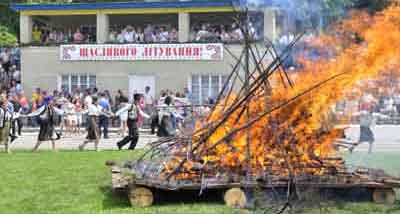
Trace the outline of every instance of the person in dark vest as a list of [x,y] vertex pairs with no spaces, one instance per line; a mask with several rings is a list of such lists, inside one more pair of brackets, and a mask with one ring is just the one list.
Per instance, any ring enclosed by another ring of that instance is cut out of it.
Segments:
[[[56,146],[55,141],[60,139],[61,138],[61,134],[56,132],[55,130],[55,126],[57,119],[58,115],[63,115],[63,111],[62,110],[55,107],[54,104],[53,97],[49,96],[44,99],[44,105],[35,111],[27,115],[24,116],[27,117],[34,117],[38,116],[39,118],[40,129],[39,132],[37,144],[34,146],[33,151],[37,151],[39,147],[43,142],[47,141],[51,141],[52,145],[52,150],[56,150]],[[54,135],[56,135],[56,138],[54,138]]]
[[133,103],[127,105],[123,108],[117,111],[115,115],[118,116],[124,112],[128,112],[127,127],[128,125],[128,135],[120,141],[117,144],[119,150],[121,150],[126,144],[130,143],[128,150],[134,150],[136,146],[139,139],[139,135],[138,122],[139,116],[141,116],[145,118],[150,118],[150,116],[143,112],[140,107],[139,105],[141,97],[139,94],[135,94]]
[[17,97],[10,97],[9,101],[13,106],[13,113],[11,127],[12,132],[13,136],[16,136],[18,132],[18,136],[21,136],[22,132],[22,127],[23,125],[22,120],[20,117],[21,111],[22,113],[22,108],[18,101],[17,102]]
[[11,153],[10,146],[10,142],[9,138],[10,136],[10,132],[12,116],[12,112],[9,111],[7,107],[8,106],[8,102],[7,99],[3,98],[1,98],[0,101],[0,145],[4,145],[5,149],[5,150],[7,153]]

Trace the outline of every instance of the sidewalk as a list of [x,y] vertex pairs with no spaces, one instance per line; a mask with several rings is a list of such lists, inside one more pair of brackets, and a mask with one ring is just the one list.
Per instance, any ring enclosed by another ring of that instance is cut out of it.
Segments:
[[[25,150],[30,150],[33,148],[37,141],[38,132],[33,129],[28,130],[23,132],[21,136],[16,139],[11,146],[12,150],[20,149]],[[57,149],[62,150],[74,150],[78,151],[78,147],[85,139],[86,133],[82,133],[79,135],[67,136],[63,136],[60,140],[56,141]],[[108,139],[101,138],[99,148],[102,150],[118,150],[116,143],[123,138],[115,132],[110,132]],[[150,131],[141,131],[138,143],[136,149],[145,148],[148,144],[157,140],[159,138],[155,135],[150,135]],[[40,146],[39,150],[51,150],[51,142],[45,142]],[[88,144],[85,150],[94,150],[94,144]],[[0,151],[4,149],[0,146]],[[125,149],[129,146],[127,145],[124,149]]]
[[[39,127],[26,127],[24,126],[22,130],[23,133],[32,133],[39,132]],[[111,133],[118,133],[119,129],[120,128],[112,127],[107,130]],[[139,128],[139,132],[142,133],[146,133],[150,134],[150,129],[146,128]],[[85,131],[85,127],[81,127],[81,131]],[[55,128],[57,129],[55,130],[60,131],[60,128],[58,127]]]

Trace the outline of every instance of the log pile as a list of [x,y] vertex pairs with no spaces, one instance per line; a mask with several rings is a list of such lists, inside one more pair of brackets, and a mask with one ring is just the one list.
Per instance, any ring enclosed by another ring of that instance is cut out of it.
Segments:
[[[393,201],[393,194],[389,189],[400,187],[400,179],[390,176],[379,170],[365,169],[349,170],[341,157],[337,157],[335,147],[352,149],[357,143],[337,139],[342,137],[342,130],[335,130],[328,112],[318,112],[317,117],[315,109],[327,110],[327,105],[315,103],[314,98],[323,88],[339,79],[348,77],[351,71],[336,72],[332,75],[297,90],[296,85],[282,66],[283,62],[290,56],[290,51],[303,35],[298,35],[288,46],[279,53],[273,43],[269,41],[262,45],[253,43],[249,32],[248,13],[238,12],[237,23],[245,36],[242,53],[237,56],[225,46],[225,51],[237,61],[231,66],[232,70],[216,99],[215,103],[206,119],[197,123],[193,132],[162,139],[150,144],[150,148],[136,161],[128,161],[121,167],[113,167],[113,186],[117,188],[131,186],[131,202],[145,206],[153,202],[151,192],[140,188],[144,187],[168,190],[190,190],[245,188],[267,188],[301,186],[311,186],[317,188],[344,188],[361,187],[377,189],[374,193],[374,200]],[[226,201],[230,206],[244,207],[243,194],[237,189],[232,189],[227,196]],[[267,61],[267,56],[272,57]],[[324,93],[324,97],[330,96]]]

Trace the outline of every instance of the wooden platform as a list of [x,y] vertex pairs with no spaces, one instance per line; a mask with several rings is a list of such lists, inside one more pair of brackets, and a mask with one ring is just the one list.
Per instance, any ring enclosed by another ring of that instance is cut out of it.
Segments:
[[[288,187],[289,181],[289,177],[279,176],[266,176],[254,179],[254,181],[248,182],[244,180],[239,182],[228,182],[214,178],[204,178],[202,182],[182,181],[142,178],[138,177],[132,173],[132,169],[125,169],[116,165],[111,166],[112,182],[112,188],[119,189],[128,190],[129,200],[136,206],[149,206],[154,202],[152,190],[176,191],[195,190],[201,191],[203,189],[228,191],[229,200],[225,200],[228,205],[234,201],[241,205],[243,197],[238,196],[237,200],[231,198],[232,192],[236,192],[241,189],[261,188],[265,189],[278,188],[284,188]],[[318,189],[347,189],[349,190],[358,188],[362,188],[371,190],[371,198],[378,203],[394,203],[396,199],[396,195],[393,189],[400,188],[400,179],[386,175],[382,170],[365,169],[361,169],[352,173],[342,173],[337,175],[325,176],[302,176],[296,177],[296,186],[300,187]]]

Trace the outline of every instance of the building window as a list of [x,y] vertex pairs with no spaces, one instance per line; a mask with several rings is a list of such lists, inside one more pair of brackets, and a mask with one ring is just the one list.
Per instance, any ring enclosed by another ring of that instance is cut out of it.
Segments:
[[71,93],[77,89],[78,88],[82,90],[90,88],[95,88],[96,86],[96,76],[94,75],[78,75],[73,74],[69,75],[62,75],[61,78],[61,90]]
[[227,76],[223,75],[192,75],[190,80],[189,83],[189,87],[191,90],[192,94],[193,104],[197,105],[202,104],[207,104],[207,100],[212,99],[215,101],[226,80],[227,80]]

